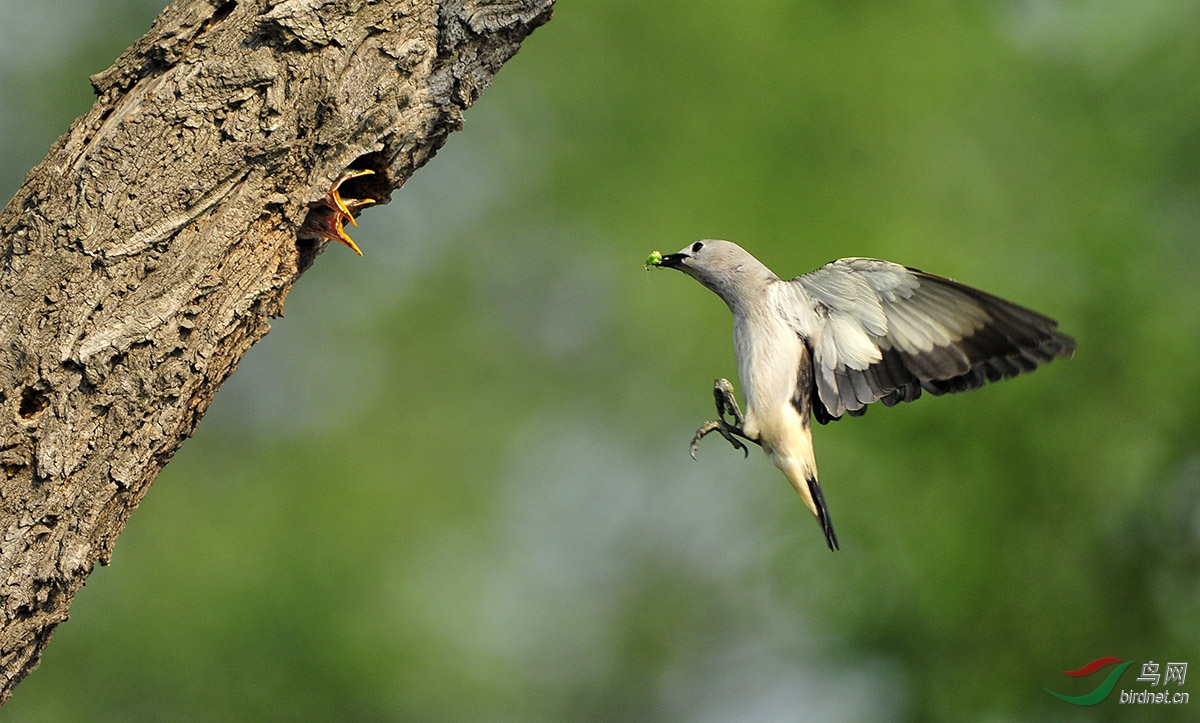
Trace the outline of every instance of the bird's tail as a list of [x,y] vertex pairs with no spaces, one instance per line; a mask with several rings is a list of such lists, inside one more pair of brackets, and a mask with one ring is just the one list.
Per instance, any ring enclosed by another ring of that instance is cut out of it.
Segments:
[[819,482],[814,475],[805,480],[816,508],[815,513],[820,524],[828,546],[830,550],[839,550],[838,542],[823,495]]
[[819,483],[814,465],[793,457],[786,457],[773,452],[773,460],[784,474],[809,509],[817,519],[830,550],[839,550],[839,545],[825,500]]

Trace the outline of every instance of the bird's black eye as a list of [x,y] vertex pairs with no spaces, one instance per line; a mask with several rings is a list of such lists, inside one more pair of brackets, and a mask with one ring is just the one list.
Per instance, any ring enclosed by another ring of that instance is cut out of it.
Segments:
[[703,247],[703,243],[698,241],[692,245],[691,250],[692,253],[698,253]]

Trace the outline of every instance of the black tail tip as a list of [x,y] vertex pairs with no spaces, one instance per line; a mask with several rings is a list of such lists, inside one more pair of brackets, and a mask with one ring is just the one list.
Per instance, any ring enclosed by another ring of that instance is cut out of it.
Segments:
[[822,528],[829,550],[834,551],[840,550],[839,544],[836,534],[831,525],[826,521],[822,523]]
[[840,549],[836,533],[833,528],[830,516],[820,485],[815,478],[808,478],[807,483],[818,514],[818,521],[822,529],[828,547],[832,552]]

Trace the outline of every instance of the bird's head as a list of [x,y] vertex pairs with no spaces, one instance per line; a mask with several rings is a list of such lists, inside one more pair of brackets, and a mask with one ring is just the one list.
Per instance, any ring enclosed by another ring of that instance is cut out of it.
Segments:
[[653,265],[680,270],[695,279],[718,295],[732,308],[769,282],[778,278],[768,268],[739,246],[729,241],[706,239],[694,242],[675,253],[664,255]]

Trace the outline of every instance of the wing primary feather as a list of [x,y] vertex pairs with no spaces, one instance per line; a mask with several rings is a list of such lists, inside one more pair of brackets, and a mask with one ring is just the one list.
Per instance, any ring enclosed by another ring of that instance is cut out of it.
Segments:
[[[924,391],[936,395],[967,391],[1027,372],[1075,350],[1075,339],[1058,331],[1057,322],[1034,311],[953,280],[876,259],[854,258],[832,262],[813,272],[781,284],[775,301],[811,352],[810,406],[812,415],[822,425],[845,415],[860,416],[875,400],[889,406],[918,399]],[[811,304],[822,306],[824,315],[807,306]]]

